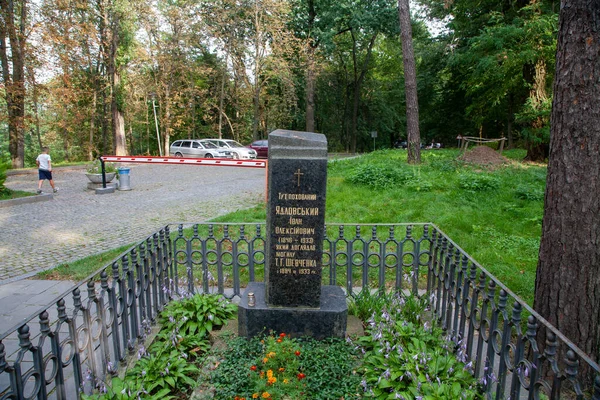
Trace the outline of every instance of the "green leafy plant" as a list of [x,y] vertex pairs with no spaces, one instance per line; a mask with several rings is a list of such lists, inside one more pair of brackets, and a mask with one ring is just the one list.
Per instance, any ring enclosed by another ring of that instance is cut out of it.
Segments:
[[159,320],[162,325],[164,330],[168,332],[176,331],[182,337],[198,336],[202,337],[208,332],[216,328],[220,327],[237,312],[237,306],[226,300],[222,296],[215,294],[208,295],[202,294],[197,294],[168,304],[160,315]]
[[461,188],[467,191],[474,192],[491,190],[496,189],[500,186],[500,180],[496,177],[490,174],[486,173],[464,173],[459,176],[459,184]]
[[368,335],[360,338],[358,342],[363,348],[366,354],[362,366],[363,379],[361,383],[366,398],[387,399],[393,398],[462,399],[481,399],[482,395],[479,387],[471,372],[470,364],[464,365],[451,350],[450,344],[442,339],[443,330],[422,319],[427,302],[421,299],[394,293],[392,296],[386,296],[387,302],[383,308],[373,310],[373,315],[368,322]]
[[544,196],[544,192],[542,188],[536,188],[529,185],[519,185],[515,190],[515,196],[520,199],[530,201],[538,201],[543,200]]
[[400,184],[406,181],[412,177],[411,171],[388,165],[370,164],[361,164],[348,174],[347,179],[351,183],[368,185],[379,188],[384,188]]
[[[356,372],[362,356],[353,344],[338,338],[331,338],[324,340],[305,338],[292,339],[287,336],[274,335],[251,338],[233,338],[227,342],[227,348],[218,353],[222,359],[218,367],[208,379],[215,389],[214,398],[223,399],[236,399],[270,398],[274,400],[289,399],[305,399],[318,400],[362,398],[360,392],[360,377]],[[271,377],[278,380],[268,384],[269,370],[273,371]],[[282,383],[288,378],[288,384]],[[302,391],[297,390],[300,385]],[[266,357],[268,362],[263,363]]]
[[[102,172],[102,168],[100,160],[96,159],[90,164],[88,164],[86,172],[90,174],[101,174]],[[106,162],[104,163],[105,169],[105,173],[114,173],[118,172],[116,167],[113,163]]]

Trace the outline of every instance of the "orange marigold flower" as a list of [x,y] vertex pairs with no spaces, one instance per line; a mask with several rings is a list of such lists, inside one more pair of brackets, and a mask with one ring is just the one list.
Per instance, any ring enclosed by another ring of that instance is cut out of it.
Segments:
[[271,396],[268,392],[264,392],[262,395],[263,398],[267,399],[271,397]]
[[276,356],[276,353],[274,352],[269,352],[267,355],[268,358],[272,358]]
[[264,376],[264,371],[261,371],[260,374],[260,378],[263,378]]
[[268,358],[266,357],[264,358],[263,359],[263,363],[267,363],[268,362]]
[[251,372],[252,371],[256,371],[257,369],[258,368],[254,365],[250,367]]
[[277,339],[276,341],[277,343],[281,343],[282,341],[282,339]]
[[267,383],[270,385],[274,384],[277,380],[275,377],[269,377]]
[[283,380],[284,385],[285,384],[288,384],[289,382],[289,381],[287,378]]
[[303,373],[298,373],[297,376],[298,379],[301,380],[305,378],[307,376]]
[[255,399],[259,398],[259,394],[257,393],[253,393],[252,398]]
[[285,370],[285,368],[281,367],[281,369],[280,367],[278,371],[280,372],[284,372]]
[[269,378],[273,377],[273,372],[270,368],[267,372],[267,377]]
[[283,338],[287,335],[284,333],[280,333],[279,337],[280,335],[280,338]]

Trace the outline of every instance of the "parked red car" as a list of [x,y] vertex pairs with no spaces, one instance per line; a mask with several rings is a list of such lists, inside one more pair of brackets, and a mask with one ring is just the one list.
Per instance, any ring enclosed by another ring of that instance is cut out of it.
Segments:
[[249,148],[254,149],[257,153],[257,157],[260,158],[268,158],[268,140],[258,140],[247,146]]

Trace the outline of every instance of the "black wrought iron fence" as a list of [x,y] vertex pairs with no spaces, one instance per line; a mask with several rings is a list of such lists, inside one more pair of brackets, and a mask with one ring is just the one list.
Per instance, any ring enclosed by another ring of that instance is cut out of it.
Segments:
[[[0,336],[0,399],[73,399],[114,375],[127,357],[134,354],[136,346],[144,343],[148,330],[165,304],[175,297],[195,293],[219,293],[230,299],[239,298],[248,282],[263,280],[265,251],[264,224],[178,224],[174,232],[167,226],[126,252],[116,260],[82,282],[28,319]],[[433,314],[456,344],[457,355],[465,361],[482,383],[489,399],[543,399],[576,398],[600,400],[600,367],[538,315],[432,224],[402,224],[354,225],[332,224],[325,228],[322,283],[343,286],[350,297],[365,289],[398,290],[409,291],[429,298]],[[540,333],[546,338],[545,343],[537,343]]]

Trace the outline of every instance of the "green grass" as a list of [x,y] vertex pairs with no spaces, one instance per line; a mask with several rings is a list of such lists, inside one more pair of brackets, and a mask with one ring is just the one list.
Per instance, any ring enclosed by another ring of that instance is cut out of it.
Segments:
[[131,247],[134,244],[129,244],[111,250],[92,255],[70,263],[59,264],[56,268],[38,273],[35,277],[36,279],[59,280],[66,280],[79,281],[86,278],[97,270],[105,266]]
[[[509,164],[490,171],[456,162],[457,150],[422,151],[422,166],[409,166],[406,162],[406,151],[386,150],[374,152],[359,158],[336,161],[330,164],[328,171],[326,218],[327,223],[383,223],[430,222],[435,224],[484,267],[528,303],[532,305],[543,209],[543,194],[545,186],[546,166],[519,163],[525,154],[524,150],[505,151],[503,155],[513,161]],[[123,247],[112,252],[102,253],[79,262],[61,266],[41,277],[60,279],[81,279],[103,266],[127,247]],[[267,208],[262,204],[246,210],[241,210],[216,218],[213,222],[265,222]],[[395,169],[397,178],[396,182],[380,182],[380,186],[349,182],[361,170],[367,182],[376,181],[367,175],[377,173],[378,169]]]
[[31,196],[35,196],[36,194],[31,192],[15,190],[12,190],[4,188],[4,190],[0,190],[0,201],[5,200],[9,200],[19,198],[27,197]]

